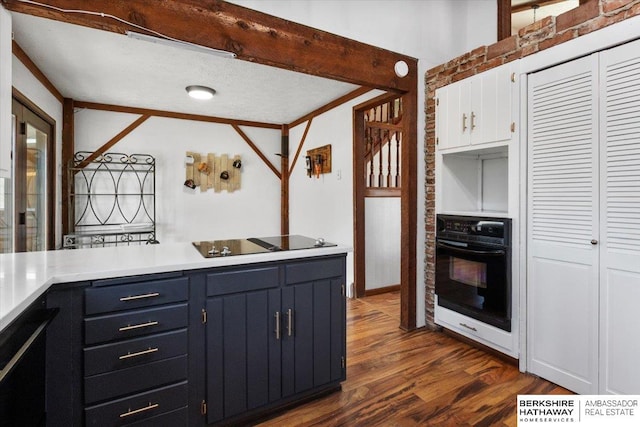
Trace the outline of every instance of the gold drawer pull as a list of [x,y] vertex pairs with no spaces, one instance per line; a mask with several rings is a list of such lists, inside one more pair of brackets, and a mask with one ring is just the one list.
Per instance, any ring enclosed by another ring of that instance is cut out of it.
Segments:
[[290,338],[293,334],[293,313],[292,309],[288,309],[287,314],[288,319],[287,328],[287,333]]
[[121,296],[120,301],[124,302],[129,301],[143,299],[156,297],[160,295],[158,292],[155,292],[151,293],[126,297],[122,297]]
[[280,323],[281,321],[280,316],[280,312],[278,311],[276,311],[274,315],[275,319],[275,324],[276,322],[274,333],[275,331],[276,340],[280,340],[280,331],[281,327]]
[[130,416],[150,410],[154,409],[159,407],[159,404],[155,403],[156,404],[153,404],[149,402],[149,405],[145,407],[134,410],[129,409],[127,412],[120,414],[120,418],[124,418]]
[[134,353],[128,353],[125,355],[118,356],[120,360],[123,360],[144,355],[153,353],[159,351],[159,348],[155,347],[157,348],[152,348]]
[[129,325],[124,327],[120,327],[119,330],[121,332],[137,329],[142,328],[158,325],[160,323],[157,321],[152,321],[148,322],[134,325]]

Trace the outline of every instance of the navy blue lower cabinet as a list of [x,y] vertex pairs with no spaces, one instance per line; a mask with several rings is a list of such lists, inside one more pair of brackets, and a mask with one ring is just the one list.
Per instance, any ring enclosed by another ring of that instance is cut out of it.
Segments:
[[47,294],[46,306],[60,310],[46,332],[46,425],[51,426],[204,426],[208,424],[238,425],[303,400],[338,389],[345,378],[346,331],[345,280],[345,254],[323,257],[118,278],[84,283],[54,285]]
[[243,293],[207,299],[207,330],[206,347],[208,410],[207,417],[208,423],[243,414],[248,411],[265,405],[281,397],[278,388],[280,367],[279,360],[279,342],[275,332],[275,315],[279,310],[277,303],[279,290],[272,290]]
[[166,274],[150,275],[96,281],[84,290],[83,393],[85,426],[118,426],[125,425],[188,426],[188,375],[189,371],[188,330],[189,279],[180,272]]
[[[339,387],[339,383],[345,379],[346,322],[344,286],[344,257],[331,257],[279,265],[280,275],[270,269],[262,269],[265,275],[257,274],[256,270],[213,273],[207,276],[206,323],[206,418],[208,423],[230,422],[246,417],[255,416],[320,392]],[[304,281],[303,270],[312,271],[311,280]],[[289,280],[285,272],[293,265],[295,272]],[[237,293],[224,278],[231,280],[236,285]]]

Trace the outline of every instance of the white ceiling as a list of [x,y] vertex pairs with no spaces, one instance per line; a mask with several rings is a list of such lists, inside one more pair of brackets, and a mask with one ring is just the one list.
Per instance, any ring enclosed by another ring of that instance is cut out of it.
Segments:
[[[14,39],[63,95],[74,100],[152,109],[278,124],[289,123],[357,88],[359,86],[239,60],[222,58],[207,54],[135,39],[122,35],[13,12]],[[189,85],[202,85],[214,88],[218,92],[211,101],[199,101],[189,98],[184,88]]]

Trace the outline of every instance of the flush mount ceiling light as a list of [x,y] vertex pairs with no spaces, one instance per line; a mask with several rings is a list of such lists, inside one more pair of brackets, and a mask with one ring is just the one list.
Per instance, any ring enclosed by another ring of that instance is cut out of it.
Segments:
[[191,85],[186,87],[187,92],[192,98],[202,100],[208,100],[212,98],[216,92],[214,89],[205,86],[195,85]]

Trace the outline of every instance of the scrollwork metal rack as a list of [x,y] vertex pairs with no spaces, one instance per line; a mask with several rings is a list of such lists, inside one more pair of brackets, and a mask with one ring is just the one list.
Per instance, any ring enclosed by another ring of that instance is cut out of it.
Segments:
[[71,165],[66,169],[69,176],[69,216],[68,221],[70,233],[63,236],[63,247],[68,249],[79,248],[159,243],[156,237],[155,180],[156,161],[152,155],[144,154],[106,153],[96,156],[92,152],[80,151],[75,153]]

